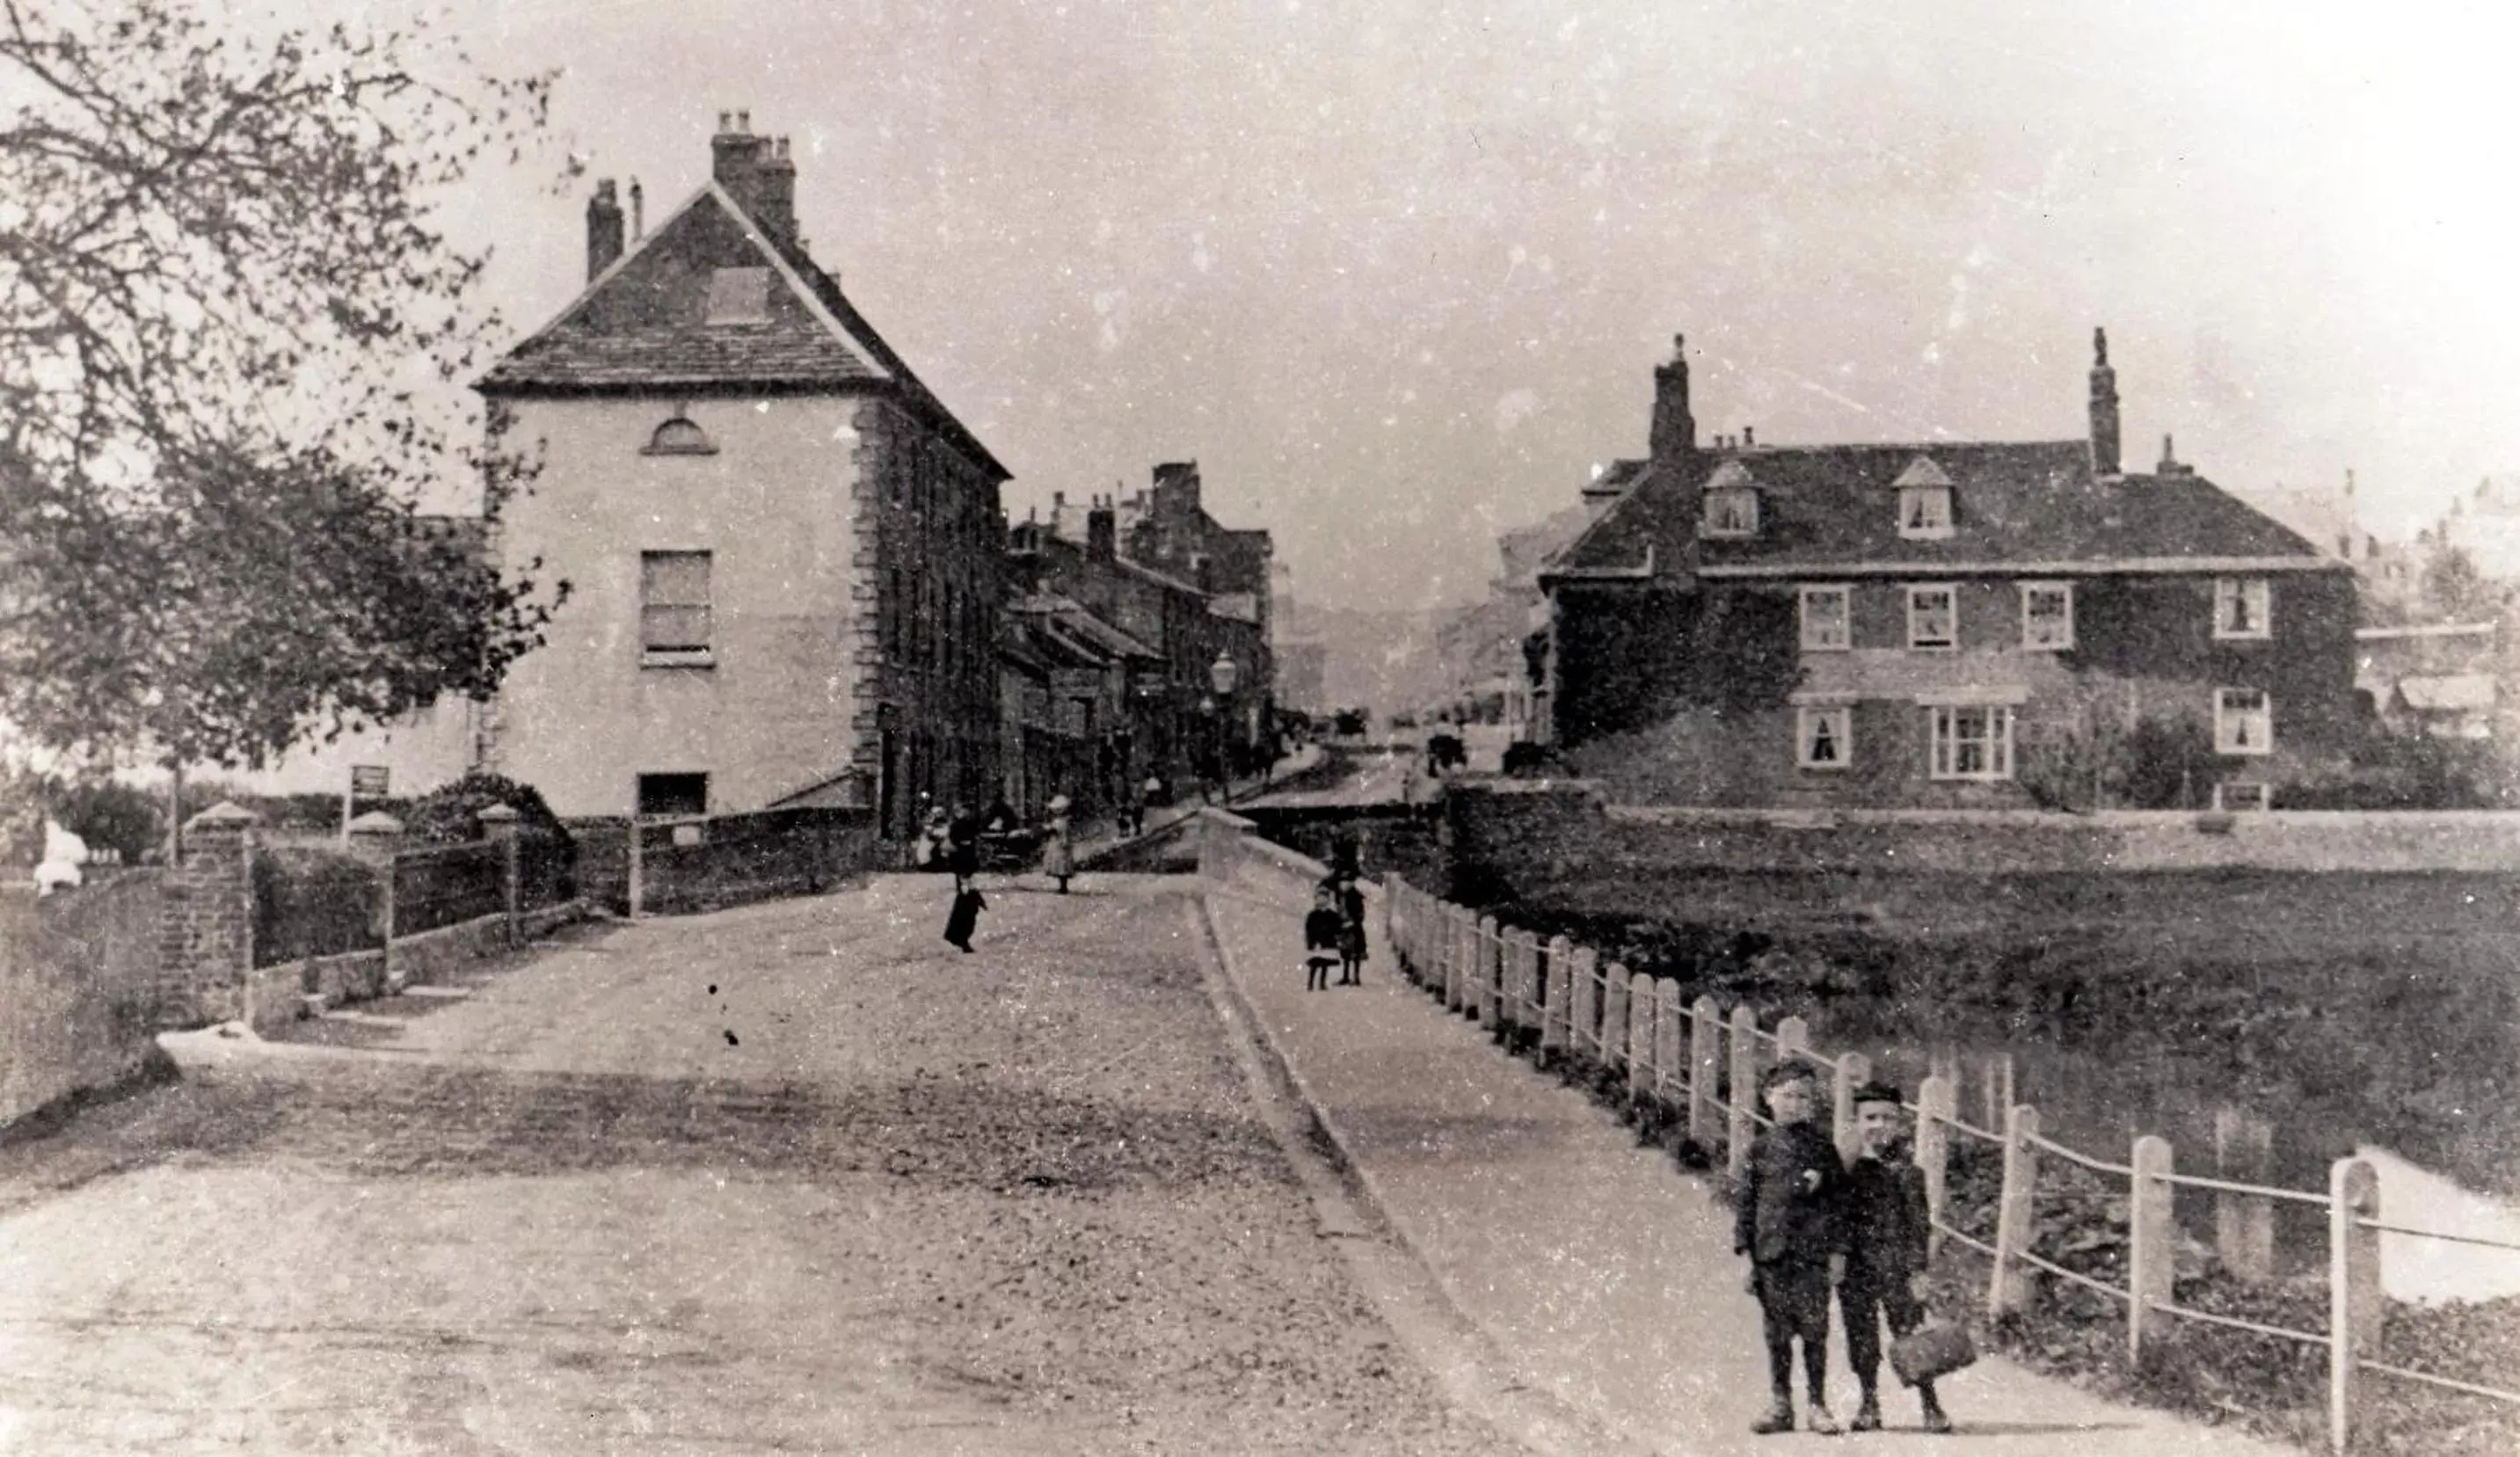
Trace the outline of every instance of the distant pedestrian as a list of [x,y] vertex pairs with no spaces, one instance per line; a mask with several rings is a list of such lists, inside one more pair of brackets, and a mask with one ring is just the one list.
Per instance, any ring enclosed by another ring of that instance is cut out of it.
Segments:
[[1368,958],[1365,899],[1353,871],[1344,868],[1333,872],[1326,886],[1331,892],[1340,917],[1339,948],[1341,968],[1340,985],[1360,985],[1362,966]]
[[1846,1240],[1841,1208],[1844,1174],[1836,1147],[1816,1122],[1820,1079],[1812,1065],[1798,1058],[1779,1063],[1761,1079],[1761,1093],[1774,1123],[1753,1139],[1743,1182],[1736,1195],[1735,1252],[1752,1259],[1749,1287],[1760,1302],[1772,1386],[1772,1407],[1751,1429],[1758,1434],[1791,1432],[1796,1424],[1790,1389],[1795,1343],[1800,1340],[1807,1388],[1809,1431],[1833,1435],[1841,1430],[1828,1410],[1825,1392],[1830,1295],[1846,1266]]
[[[1847,1169],[1842,1207],[1849,1255],[1837,1294],[1853,1369],[1862,1389],[1861,1405],[1850,1425],[1855,1432],[1878,1431],[1882,1425],[1877,1390],[1881,1324],[1885,1319],[1895,1340],[1921,1326],[1930,1227],[1924,1172],[1911,1161],[1894,1160],[1893,1151],[1901,1139],[1903,1109],[1899,1088],[1875,1080],[1854,1091],[1855,1156]],[[1930,1379],[1917,1382],[1924,1431],[1944,1434],[1953,1430]]]
[[947,811],[941,806],[933,806],[926,809],[921,818],[919,831],[912,845],[912,864],[915,869],[933,870],[944,868],[949,827]]
[[958,878],[952,905],[943,939],[967,954],[975,951],[970,939],[975,931],[978,913],[987,906],[985,900],[978,889]]
[[1151,772],[1140,786],[1137,803],[1136,834],[1145,834],[1148,811],[1161,799],[1164,787],[1160,777]]
[[1308,974],[1307,990],[1328,989],[1328,970],[1341,962],[1340,938],[1342,924],[1334,890],[1328,885],[1317,888],[1314,907],[1305,920],[1306,961]]
[[1043,865],[1044,872],[1057,882],[1058,893],[1065,894],[1075,870],[1070,800],[1064,795],[1053,797],[1047,806],[1049,816]]

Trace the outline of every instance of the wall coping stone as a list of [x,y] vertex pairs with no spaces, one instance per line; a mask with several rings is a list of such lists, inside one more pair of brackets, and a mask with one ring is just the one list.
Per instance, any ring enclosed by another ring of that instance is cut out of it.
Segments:
[[189,832],[201,830],[216,833],[239,832],[259,824],[261,816],[229,800],[221,802],[198,814],[183,827]]

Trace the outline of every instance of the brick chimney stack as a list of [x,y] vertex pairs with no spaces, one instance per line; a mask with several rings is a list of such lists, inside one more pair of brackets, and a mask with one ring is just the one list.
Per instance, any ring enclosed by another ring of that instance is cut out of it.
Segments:
[[1152,472],[1153,493],[1151,515],[1168,522],[1196,516],[1201,507],[1201,485],[1197,463],[1193,461],[1156,464]]
[[620,257],[624,250],[624,217],[617,200],[615,181],[608,178],[599,181],[587,207],[587,275],[590,282]]
[[1116,512],[1110,507],[1098,502],[1087,512],[1087,532],[1086,555],[1090,563],[1110,564],[1116,560]]
[[2095,328],[2093,339],[2095,361],[2090,375],[2090,418],[2092,462],[2094,475],[2108,477],[2121,475],[2121,433],[2119,403],[2114,371],[2108,363],[2105,330]]
[[790,139],[783,136],[772,141],[766,138],[755,168],[754,192],[749,205],[755,219],[781,247],[797,246],[795,208],[796,169],[790,154]]
[[1690,410],[1688,370],[1685,355],[1685,336],[1675,335],[1672,360],[1654,369],[1655,394],[1649,433],[1649,456],[1657,464],[1680,464],[1695,452],[1694,422]]

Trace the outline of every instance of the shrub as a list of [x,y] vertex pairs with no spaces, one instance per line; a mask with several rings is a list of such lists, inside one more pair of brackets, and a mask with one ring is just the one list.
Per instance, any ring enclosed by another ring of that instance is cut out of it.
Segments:
[[2152,809],[2185,808],[2204,801],[2219,771],[2210,727],[2202,720],[2189,714],[2167,717],[2147,717],[2139,720],[2127,739],[2122,798],[2133,807]]
[[1502,768],[1506,774],[1524,777],[1538,777],[1566,772],[1562,758],[1552,746],[1524,741],[1508,745],[1503,754]]
[[567,831],[533,787],[493,773],[474,771],[410,802],[405,819],[405,832],[417,841],[435,843],[460,843],[483,838],[478,815],[493,804],[505,804],[521,814],[520,829],[553,836],[562,844],[574,843]]

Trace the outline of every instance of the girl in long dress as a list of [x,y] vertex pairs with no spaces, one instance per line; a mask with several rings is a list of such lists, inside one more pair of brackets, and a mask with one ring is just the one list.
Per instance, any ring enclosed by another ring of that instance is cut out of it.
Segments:
[[1049,819],[1043,868],[1045,873],[1057,882],[1058,893],[1067,893],[1069,881],[1075,875],[1075,868],[1069,801],[1065,796],[1056,796],[1048,802]]

